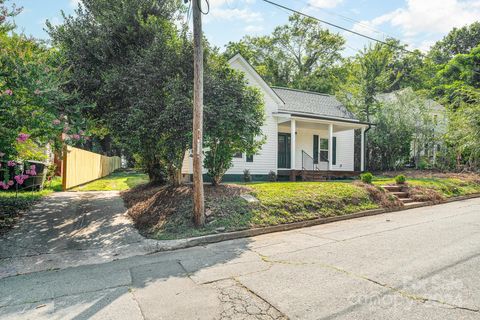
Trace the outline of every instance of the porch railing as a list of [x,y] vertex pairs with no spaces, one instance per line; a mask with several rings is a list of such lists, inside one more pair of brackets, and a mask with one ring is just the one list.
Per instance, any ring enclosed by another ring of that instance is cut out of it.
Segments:
[[314,159],[307,153],[303,150],[302,151],[302,170],[319,170],[317,163],[316,165]]

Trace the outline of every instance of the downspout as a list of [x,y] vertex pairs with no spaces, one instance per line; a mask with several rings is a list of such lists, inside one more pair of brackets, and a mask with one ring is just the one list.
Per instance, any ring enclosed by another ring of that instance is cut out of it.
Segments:
[[364,142],[364,151],[363,149],[364,155],[364,171],[368,171],[368,166],[367,166],[369,162],[368,160],[367,145],[366,135],[367,133],[371,128],[372,127],[371,124],[368,124],[368,128],[364,131],[364,138],[363,136]]

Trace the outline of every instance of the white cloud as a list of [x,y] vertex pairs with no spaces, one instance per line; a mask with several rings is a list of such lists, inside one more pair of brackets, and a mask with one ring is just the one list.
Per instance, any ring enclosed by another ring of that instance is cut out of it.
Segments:
[[342,0],[309,0],[309,2],[308,2],[310,6],[318,8],[333,8],[337,6],[344,1]]
[[80,3],[80,0],[70,0],[70,6],[76,9]]
[[444,0],[440,1],[436,0],[407,0],[406,7],[400,8],[380,16],[368,21],[362,21],[354,25],[353,29],[358,32],[364,33],[370,35],[377,34],[372,29],[381,29],[381,26],[389,25],[396,29],[393,33],[401,34],[404,39],[408,38],[410,44],[414,47],[422,49],[428,48],[434,41],[439,39],[455,27],[461,27],[478,20],[480,16],[480,0]]
[[249,9],[239,9],[215,8],[217,9],[211,10],[210,15],[214,18],[224,20],[241,20],[247,22],[262,21],[263,19],[260,13],[250,11]]
[[250,33],[256,33],[260,32],[264,30],[263,26],[259,25],[247,25],[249,26],[245,27],[244,31]]
[[390,22],[393,26],[401,28],[407,35],[414,35],[422,32],[443,33],[447,33],[454,27],[459,27],[476,21],[480,16],[480,1],[476,0],[470,1],[446,0],[439,1],[435,0],[409,0],[407,3],[407,8],[398,9],[391,14]]
[[210,21],[217,20],[226,20],[231,21],[235,20],[244,22],[245,23],[249,23],[263,21],[262,15],[259,13],[251,10],[250,6],[255,0],[209,0],[210,8],[210,12],[205,18],[206,24]]

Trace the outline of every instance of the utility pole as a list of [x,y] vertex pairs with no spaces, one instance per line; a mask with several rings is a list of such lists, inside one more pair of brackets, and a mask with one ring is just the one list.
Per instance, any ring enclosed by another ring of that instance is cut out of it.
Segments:
[[197,227],[204,225],[205,221],[204,194],[202,169],[203,161],[202,151],[203,139],[203,58],[202,35],[202,23],[201,0],[192,0],[193,31],[194,51],[194,72],[193,125],[193,188],[194,220]]

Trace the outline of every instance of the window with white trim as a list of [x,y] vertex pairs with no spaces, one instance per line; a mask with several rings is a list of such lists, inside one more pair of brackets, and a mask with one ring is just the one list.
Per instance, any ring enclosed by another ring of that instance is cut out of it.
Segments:
[[329,155],[328,154],[329,150],[328,149],[328,139],[320,138],[319,148],[320,160],[322,162],[328,162]]

